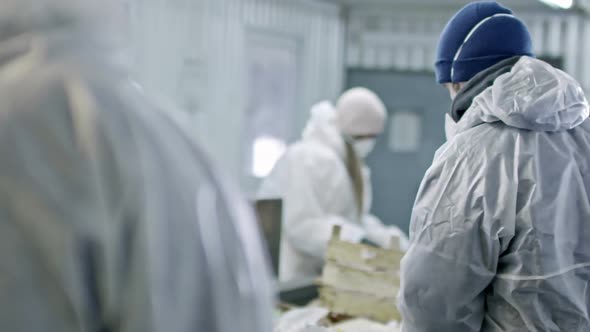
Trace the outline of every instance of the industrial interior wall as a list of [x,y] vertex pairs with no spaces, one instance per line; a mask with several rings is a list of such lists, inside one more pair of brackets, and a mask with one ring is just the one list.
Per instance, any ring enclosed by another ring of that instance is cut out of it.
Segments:
[[[458,8],[439,9],[435,11],[422,8],[396,8],[392,5],[388,8],[371,8],[371,6],[350,8],[347,21],[348,36],[347,41],[347,66],[352,68],[387,69],[406,71],[432,71],[437,40],[447,21]],[[587,13],[579,11],[534,10],[518,9],[515,13],[523,19],[531,31],[536,55],[563,59],[563,69],[580,81],[588,94],[590,90],[590,62],[587,55],[590,54],[590,35],[590,19]]]
[[239,181],[244,175],[244,137],[248,120],[247,108],[251,102],[249,95],[254,83],[249,77],[248,50],[250,41],[262,36],[280,43],[283,39],[292,41],[297,49],[297,80],[294,113],[291,118],[288,139],[294,139],[303,127],[308,114],[309,107],[318,100],[336,97],[342,88],[344,61],[344,23],[338,6],[310,0],[126,0],[131,20],[134,52],[138,79],[150,93],[156,93],[181,112],[189,112],[192,125],[203,146],[223,168]]

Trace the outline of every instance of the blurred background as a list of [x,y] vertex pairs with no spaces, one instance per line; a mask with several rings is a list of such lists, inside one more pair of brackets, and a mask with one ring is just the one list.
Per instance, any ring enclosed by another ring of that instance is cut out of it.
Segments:
[[[334,101],[346,87],[364,86],[377,92],[387,105],[389,115],[388,127],[368,161],[373,173],[374,195],[373,212],[386,223],[395,224],[407,231],[413,201],[421,179],[436,150],[444,141],[444,114],[450,106],[449,92],[436,84],[432,72],[437,39],[450,16],[469,1],[457,0],[132,0],[124,0],[131,23],[136,77],[148,90],[161,96],[180,110],[190,113],[191,123],[203,146],[227,175],[240,184],[244,193],[253,198],[261,180],[268,174],[287,145],[299,137],[313,104],[322,100]],[[526,22],[532,34],[536,55],[571,74],[589,91],[590,79],[590,31],[590,0],[500,0]]]

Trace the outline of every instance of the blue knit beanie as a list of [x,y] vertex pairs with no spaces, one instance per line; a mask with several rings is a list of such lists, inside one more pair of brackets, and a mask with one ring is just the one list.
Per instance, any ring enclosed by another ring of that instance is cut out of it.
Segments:
[[531,38],[528,30],[524,23],[513,15],[511,10],[494,1],[477,1],[469,4],[462,8],[448,23],[443,31],[439,41],[435,66],[437,81],[441,83],[452,83],[467,82],[478,73],[505,59],[515,56],[533,56]]

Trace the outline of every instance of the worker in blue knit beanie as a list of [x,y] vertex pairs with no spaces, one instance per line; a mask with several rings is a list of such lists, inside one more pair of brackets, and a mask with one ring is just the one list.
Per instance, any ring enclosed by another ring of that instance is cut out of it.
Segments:
[[449,21],[440,38],[435,66],[437,81],[449,89],[452,105],[446,116],[447,141],[437,152],[419,190],[413,210],[410,231],[410,247],[402,262],[399,307],[403,317],[403,332],[550,331],[590,331],[590,292],[587,287],[590,276],[590,137],[589,105],[579,83],[569,75],[534,57],[531,38],[525,24],[509,9],[496,2],[480,1],[466,5]]

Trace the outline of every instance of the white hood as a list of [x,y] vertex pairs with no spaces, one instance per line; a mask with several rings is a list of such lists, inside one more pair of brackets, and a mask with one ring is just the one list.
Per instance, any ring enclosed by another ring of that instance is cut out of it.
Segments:
[[304,141],[311,140],[321,144],[326,145],[335,150],[339,155],[343,156],[345,153],[344,141],[337,125],[337,120],[335,107],[329,101],[323,101],[313,106],[311,110],[311,116],[303,132],[302,137]]
[[589,107],[583,91],[579,83],[563,71],[554,68],[545,62],[529,57],[522,57],[513,67],[511,71],[498,77],[490,87],[485,90],[475,98],[472,105],[457,124],[457,134],[482,123],[501,122],[511,127],[535,131],[553,132],[572,129],[580,124],[589,117]]

